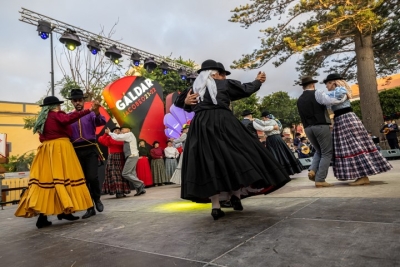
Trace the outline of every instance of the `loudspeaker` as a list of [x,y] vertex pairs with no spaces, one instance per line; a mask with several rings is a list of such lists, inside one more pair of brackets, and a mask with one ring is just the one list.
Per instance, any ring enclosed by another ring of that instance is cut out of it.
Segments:
[[392,149],[390,150],[381,150],[380,152],[384,158],[385,157],[388,160],[400,159],[400,150],[398,149]]
[[300,162],[303,168],[303,169],[307,169],[310,165],[311,167],[312,160],[313,158],[311,157],[309,158],[300,158],[298,159]]

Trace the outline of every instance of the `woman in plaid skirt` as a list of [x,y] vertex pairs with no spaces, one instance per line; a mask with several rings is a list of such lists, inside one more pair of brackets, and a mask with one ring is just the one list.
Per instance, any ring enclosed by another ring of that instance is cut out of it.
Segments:
[[[332,133],[333,141],[334,155],[333,168],[335,177],[339,180],[356,180],[350,183],[348,185],[366,185],[370,183],[368,176],[388,171],[392,168],[389,162],[380,154],[361,121],[352,110],[350,102],[348,99],[341,103],[330,106],[334,113],[334,124]],[[324,81],[329,92],[324,97],[324,94],[316,94],[316,100],[320,103],[328,106],[332,104],[329,99],[335,100],[347,98],[351,97],[351,91],[350,87],[339,74],[329,74]]]
[[[100,136],[98,140],[101,145],[107,146],[109,151],[105,173],[105,179],[102,188],[103,193],[113,195],[115,194],[117,198],[125,197],[125,194],[130,194],[130,186],[128,181],[122,177],[122,171],[124,166],[125,160],[123,150],[123,146],[124,142],[120,141],[116,141],[109,136],[106,132],[104,135]],[[120,127],[116,127],[111,130],[111,132],[118,134],[120,133]]]

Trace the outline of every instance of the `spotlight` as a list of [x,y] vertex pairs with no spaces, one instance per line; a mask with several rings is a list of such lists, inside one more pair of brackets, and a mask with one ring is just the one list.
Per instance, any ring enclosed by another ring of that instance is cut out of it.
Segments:
[[65,44],[68,50],[72,51],[76,49],[76,47],[81,45],[80,39],[74,30],[67,28],[67,29],[64,33],[59,40],[60,40],[61,43]]
[[182,80],[186,80],[187,79],[187,75],[186,70],[185,70],[181,68],[182,69],[179,69],[178,73],[180,76]]
[[154,61],[154,57],[148,57],[150,58],[146,58],[144,62],[144,67],[148,72],[152,72],[157,66],[156,62]]
[[105,55],[107,57],[116,64],[120,63],[119,62],[119,59],[122,57],[121,50],[116,47],[116,45],[112,45],[111,47],[106,50]]
[[159,66],[162,70],[163,75],[164,75],[168,74],[169,66],[166,62],[162,62],[160,66]]
[[196,73],[192,73],[187,77],[187,81],[188,80],[190,84],[193,84],[195,79],[196,79],[198,75]]
[[131,56],[131,59],[133,63],[135,66],[139,66],[140,65],[140,61],[141,57],[139,53],[135,52],[133,52]]
[[93,55],[96,55],[100,50],[100,43],[94,40],[90,40],[87,46],[89,50],[90,50]]
[[43,40],[44,40],[48,38],[52,30],[51,27],[51,23],[47,21],[41,20],[40,21],[39,19],[37,28],[38,34]]

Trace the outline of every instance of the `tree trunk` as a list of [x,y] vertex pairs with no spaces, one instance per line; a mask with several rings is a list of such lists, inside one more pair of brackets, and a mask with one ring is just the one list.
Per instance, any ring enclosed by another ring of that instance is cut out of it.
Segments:
[[376,74],[372,44],[372,36],[363,36],[359,33],[355,38],[355,48],[357,64],[357,77],[359,88],[360,100],[360,104],[363,124],[368,131],[372,131],[372,134],[376,136],[380,136],[379,131],[383,122],[383,114],[379,99],[377,87]]

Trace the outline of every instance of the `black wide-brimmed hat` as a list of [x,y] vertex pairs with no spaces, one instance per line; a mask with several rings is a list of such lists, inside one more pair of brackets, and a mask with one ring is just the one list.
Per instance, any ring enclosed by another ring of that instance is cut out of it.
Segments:
[[324,85],[325,84],[329,81],[336,80],[341,80],[345,79],[339,74],[335,73],[331,74],[329,74],[326,79],[323,80]]
[[118,129],[121,130],[121,128],[116,126],[117,127],[114,127],[109,131],[114,132],[114,130]]
[[264,117],[266,117],[271,114],[269,111],[265,111],[263,112],[262,112],[261,116]]
[[318,81],[313,79],[311,76],[305,76],[302,78],[301,79],[300,85],[305,86],[312,83],[317,83]]
[[227,76],[231,74],[231,72],[226,70],[225,69],[223,64],[219,62],[217,62],[217,64],[222,70],[226,75]]
[[42,105],[40,105],[41,107],[46,106],[52,105],[56,105],[64,103],[64,101],[60,101],[57,97],[53,96],[49,96],[45,98],[44,99]]
[[201,64],[201,69],[200,69],[196,72],[199,73],[202,71],[207,70],[214,70],[223,71],[223,69],[218,65],[216,61],[210,59],[205,61]]
[[80,89],[72,89],[70,93],[70,97],[66,99],[72,100],[73,99],[80,99],[82,98],[83,99],[88,97],[84,96],[83,91]]
[[253,114],[255,114],[249,110],[248,111],[247,109],[243,111],[241,115],[242,116],[247,116]]

